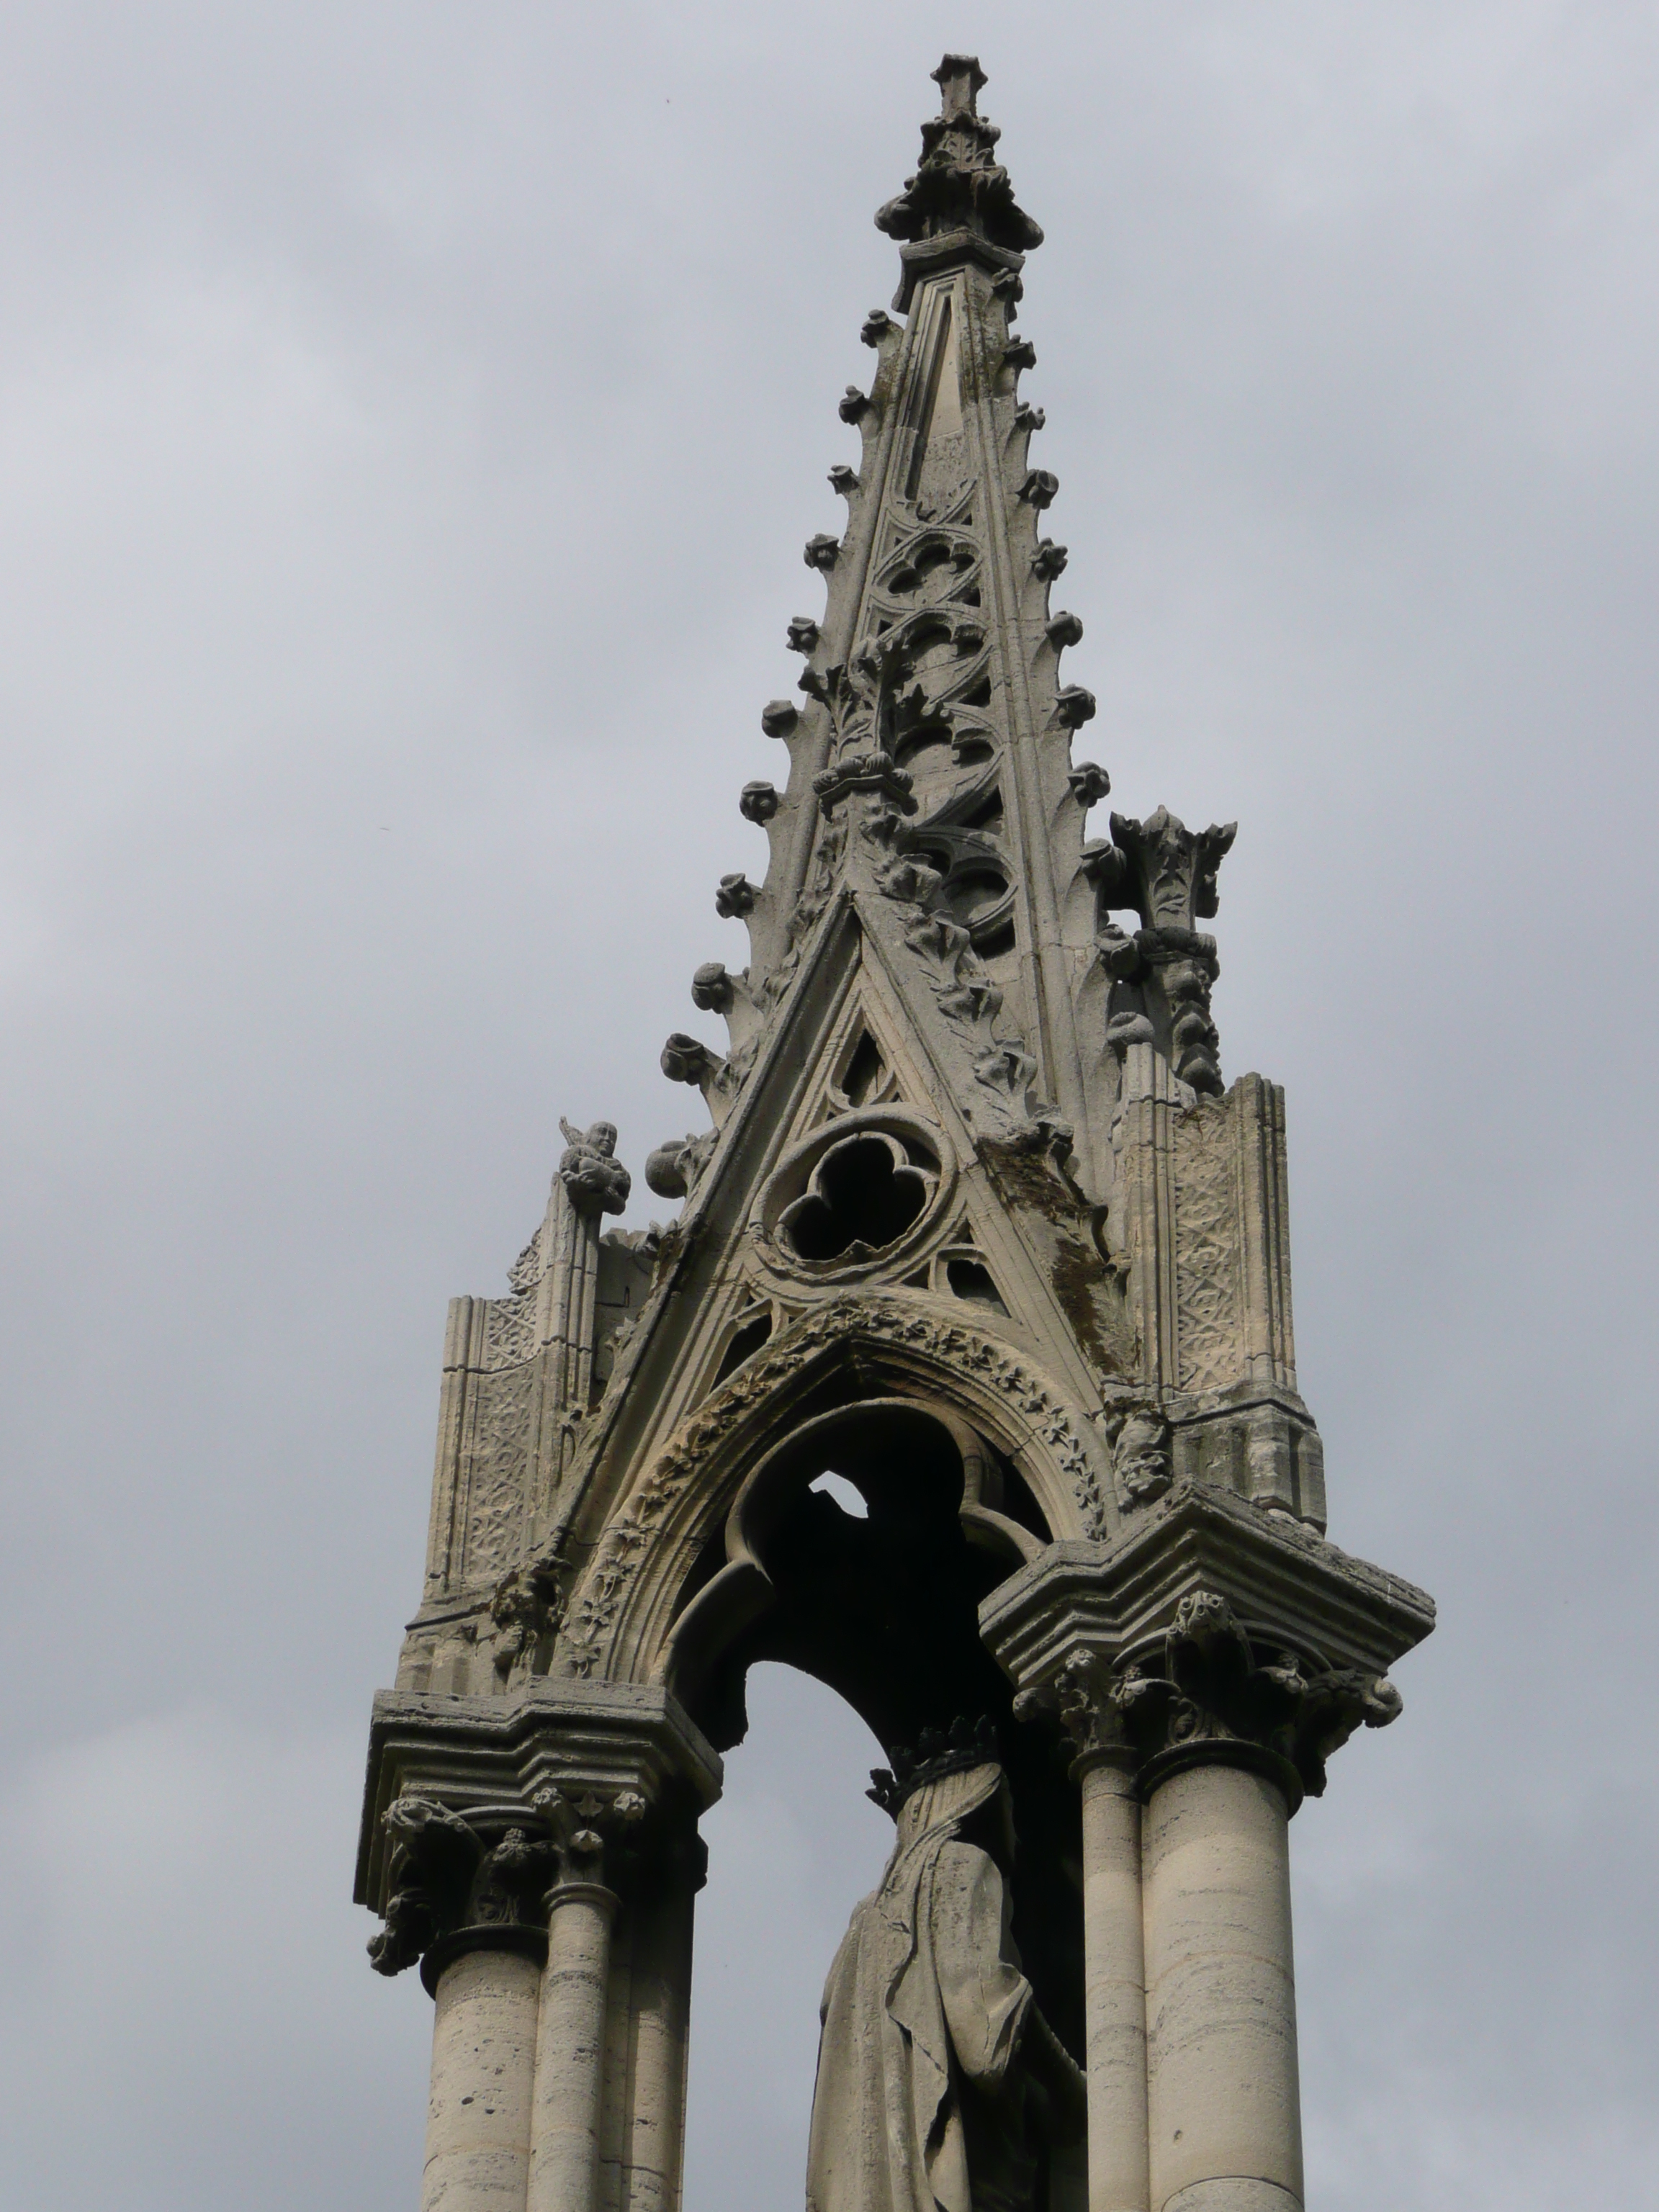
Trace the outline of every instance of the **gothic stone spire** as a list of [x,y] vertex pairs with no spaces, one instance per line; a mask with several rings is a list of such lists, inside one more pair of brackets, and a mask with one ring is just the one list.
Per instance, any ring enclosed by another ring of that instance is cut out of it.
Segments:
[[[1017,207],[970,58],[947,56],[916,173],[877,219],[901,253],[897,299],[864,324],[876,374],[840,405],[861,454],[830,471],[848,522],[805,544],[826,603],[787,627],[803,674],[760,718],[788,773],[744,785],[739,809],[770,844],[764,880],[726,872],[714,903],[749,928],[748,967],[699,966],[691,1000],[728,1024],[727,1051],[676,1033],[662,1069],[702,1091],[713,1126],[651,1156],[648,1184],[689,1203],[667,1231],[605,1231],[629,1193],[611,1125],[570,1126],[545,1218],[499,1297],[456,1300],[447,1347],[425,1594],[373,1733],[358,1890],[386,1919],[376,1965],[413,1962],[437,1992],[428,2198],[598,2212],[596,2113],[638,2097],[624,2195],[674,2196],[683,2070],[670,2019],[684,2020],[696,1812],[719,1791],[718,1749],[741,1738],[744,1669],[777,1655],[836,1685],[898,1757],[959,1714],[992,1716],[1018,1802],[1040,1812],[1054,1768],[1022,1743],[1029,1720],[1057,1714],[1073,1735],[1081,1805],[1035,1823],[1052,1840],[1081,1813],[1085,1887],[1091,2199],[1103,2204],[1235,2202],[1237,2187],[1301,2203],[1285,1823],[1348,1734],[1399,1711],[1383,1670],[1431,1625],[1425,1595],[1326,1544],[1322,1444],[1297,1390],[1291,1313],[1283,1092],[1253,1073],[1224,1088],[1211,1010],[1218,869],[1234,831],[1113,814],[1110,842],[1084,839],[1108,776],[1071,750],[1096,702],[1060,671],[1083,625],[1049,601],[1066,556],[1044,529],[1057,480],[1029,458],[1042,416],[1019,393],[1036,353],[1013,325],[1036,226]],[[1220,1838],[1254,1899],[1189,1876],[1191,1833]],[[868,1522],[849,1521],[811,1484],[830,1468],[866,1486]],[[479,2119],[520,2112],[527,2152],[512,2170],[498,2144]],[[633,2066],[645,2004],[659,2063]],[[1145,1883],[1134,1880],[1139,1798],[1146,1801]],[[612,1917],[627,1971],[609,1975]]]

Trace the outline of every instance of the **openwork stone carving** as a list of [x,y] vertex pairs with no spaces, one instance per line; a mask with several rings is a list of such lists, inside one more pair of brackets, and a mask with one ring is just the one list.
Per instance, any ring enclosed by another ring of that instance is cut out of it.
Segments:
[[813,1170],[806,1190],[786,1208],[779,1221],[777,1237],[799,1258],[808,1261],[862,1261],[896,1242],[924,1213],[937,1182],[937,1173],[916,1164],[903,1145],[884,1131],[857,1132],[825,1152]]
[[554,1665],[580,1677],[594,1673],[650,1539],[721,1442],[755,1406],[770,1397],[831,1346],[860,1336],[906,1348],[955,1373],[970,1389],[993,1392],[1058,1467],[1071,1491],[1085,1534],[1103,1538],[1111,1524],[1091,1455],[1071,1414],[1053,1386],[1036,1376],[1007,1346],[953,1319],[943,1319],[901,1301],[865,1294],[830,1298],[786,1330],[708,1398],[661,1454],[610,1525],[568,1611]]
[[[1162,806],[1143,823],[1115,813],[1110,818],[1113,845],[1091,850],[1088,864],[1102,912],[1133,907],[1142,922],[1131,939],[1113,924],[1101,928],[1097,939],[1107,973],[1128,992],[1114,992],[1111,1015],[1144,1013],[1181,1079],[1200,1093],[1218,1093],[1222,1088],[1217,1033],[1210,1014],[1210,989],[1219,971],[1215,939],[1194,928],[1195,921],[1212,916],[1218,908],[1217,871],[1236,834],[1237,824],[1216,825],[1194,834]],[[1121,1030],[1113,1042],[1134,1041]]]

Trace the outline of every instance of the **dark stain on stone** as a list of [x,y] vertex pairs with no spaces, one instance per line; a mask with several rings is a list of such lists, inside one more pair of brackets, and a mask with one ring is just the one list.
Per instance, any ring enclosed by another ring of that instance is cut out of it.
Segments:
[[1052,1259],[1051,1280],[1055,1297],[1091,1365],[1100,1374],[1115,1375],[1124,1371],[1122,1352],[1105,1340],[1097,1298],[1101,1290],[1117,1291],[1115,1279],[1103,1263],[1093,1240],[1091,1214],[1044,1150],[981,1139],[977,1153],[1008,1205],[1040,1215],[1055,1234],[1057,1248]]

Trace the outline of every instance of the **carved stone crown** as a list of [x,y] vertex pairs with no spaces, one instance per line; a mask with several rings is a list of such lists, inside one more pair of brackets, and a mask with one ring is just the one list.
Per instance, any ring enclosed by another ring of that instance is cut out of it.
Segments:
[[914,1751],[900,1745],[891,1747],[892,1769],[871,1770],[872,1785],[866,1795],[895,1819],[906,1800],[918,1789],[948,1775],[997,1761],[999,1754],[994,1723],[989,1716],[981,1716],[975,1722],[959,1716],[948,1730],[922,1729]]

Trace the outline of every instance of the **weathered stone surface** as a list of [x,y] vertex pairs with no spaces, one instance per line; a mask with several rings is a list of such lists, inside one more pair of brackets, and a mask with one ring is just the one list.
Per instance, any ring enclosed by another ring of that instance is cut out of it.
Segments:
[[[1097,701],[1060,673],[1085,624],[1049,601],[1067,554],[1042,527],[1061,486],[1030,453],[1044,413],[1020,392],[1037,349],[1015,325],[1038,228],[1018,204],[971,57],[946,56],[918,168],[876,220],[901,248],[897,297],[863,323],[875,371],[836,410],[860,449],[829,470],[847,525],[804,544],[824,604],[787,625],[799,683],[760,716],[787,775],[743,785],[738,811],[765,835],[763,877],[709,861],[717,915],[744,924],[748,963],[701,962],[690,995],[726,1040],[672,1034],[661,1072],[701,1094],[709,1125],[650,1151],[645,1183],[683,1210],[665,1229],[605,1231],[632,1192],[611,1124],[569,1125],[544,1218],[499,1297],[455,1300],[447,1337],[424,1596],[372,1728],[357,1894],[384,1917],[374,1962],[388,1973],[417,1962],[438,2000],[427,2205],[450,2212],[672,2211],[679,2168],[697,1814],[720,1790],[719,1746],[741,1739],[745,1669],[774,1658],[813,1671],[860,1710],[890,1754],[883,1795],[904,1834],[944,1770],[902,1746],[982,1713],[976,1756],[1019,1840],[1018,1869],[981,1829],[932,1838],[969,1886],[1007,1887],[1025,1966],[967,1947],[1014,1995],[994,2075],[1026,2134],[969,2154],[969,2118],[898,2146],[845,2056],[884,2030],[856,1971],[837,1980],[835,2106],[869,2160],[814,2149],[818,2212],[896,2212],[892,2173],[913,2212],[973,2197],[972,2156],[1006,2205],[1091,2212],[1299,2212],[1301,2179],[1285,1824],[1348,1736],[1399,1712],[1387,1669],[1433,1625],[1424,1594],[1328,1544],[1323,1451],[1294,1364],[1284,1094],[1255,1073],[1224,1085],[1213,1010],[1218,872],[1235,825],[1192,831],[1160,805],[1084,842],[1111,777],[1072,751]],[[945,2033],[941,2113],[991,2017],[977,1997]],[[1087,2161],[1058,2117],[1081,2057],[1089,2075]],[[949,2137],[963,2163],[941,2201],[927,2165]],[[817,1480],[835,1471],[868,1509],[844,1516]]]

